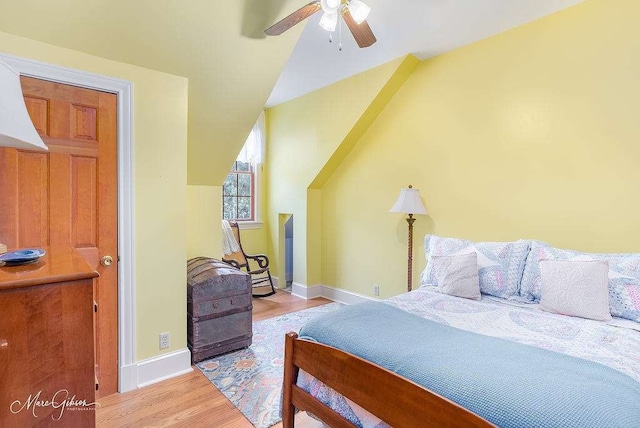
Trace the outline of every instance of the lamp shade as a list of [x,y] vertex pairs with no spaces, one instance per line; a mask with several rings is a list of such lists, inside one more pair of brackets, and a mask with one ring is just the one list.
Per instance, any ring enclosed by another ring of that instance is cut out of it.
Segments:
[[390,212],[396,212],[408,214],[427,214],[427,210],[422,202],[418,189],[412,188],[411,186],[408,188],[402,188],[396,202],[390,210]]
[[319,23],[320,27],[330,32],[334,32],[336,28],[338,20],[338,13],[332,13],[324,12]]
[[348,7],[350,12],[354,20],[357,24],[361,24],[368,16],[371,10],[366,4],[359,0],[350,0]]
[[0,60],[0,146],[12,147],[33,150],[49,150],[38,134],[31,120],[27,111],[22,92],[19,75],[16,71],[9,67],[4,61]]

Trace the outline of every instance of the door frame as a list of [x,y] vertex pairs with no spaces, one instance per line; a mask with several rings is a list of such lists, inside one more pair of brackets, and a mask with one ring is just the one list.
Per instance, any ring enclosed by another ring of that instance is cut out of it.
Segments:
[[138,388],[138,370],[135,351],[135,313],[134,246],[133,202],[134,198],[133,153],[133,82],[55,65],[1,53],[0,58],[8,64],[21,75],[116,94],[117,98],[117,143],[118,191],[118,254],[119,258],[118,277],[118,392],[124,392]]

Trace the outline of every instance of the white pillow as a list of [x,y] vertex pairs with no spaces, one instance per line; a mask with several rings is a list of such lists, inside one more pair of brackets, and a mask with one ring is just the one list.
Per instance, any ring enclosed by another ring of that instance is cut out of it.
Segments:
[[549,312],[603,321],[612,320],[609,307],[608,276],[609,265],[606,260],[577,261],[573,260],[556,260],[544,259],[539,262],[541,279],[541,297],[540,304],[542,309]]
[[477,262],[477,254],[474,252],[469,254],[441,256],[432,255],[433,271],[438,285],[436,291],[454,296],[477,300],[481,300]]

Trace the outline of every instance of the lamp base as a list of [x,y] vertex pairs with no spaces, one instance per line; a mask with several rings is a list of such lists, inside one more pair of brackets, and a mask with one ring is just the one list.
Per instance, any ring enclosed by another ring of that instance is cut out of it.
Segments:
[[407,291],[412,291],[412,264],[413,254],[412,256],[413,250],[413,224],[416,220],[413,216],[413,214],[409,214],[407,219],[408,225],[408,268],[407,287]]

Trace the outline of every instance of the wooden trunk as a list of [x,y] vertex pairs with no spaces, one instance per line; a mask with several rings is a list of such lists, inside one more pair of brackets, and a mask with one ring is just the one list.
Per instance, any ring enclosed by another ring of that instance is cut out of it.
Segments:
[[187,300],[187,321],[188,343],[193,363],[221,354],[250,346],[252,341],[252,310],[251,279],[249,275],[225,263],[215,259],[199,257],[188,261]]

